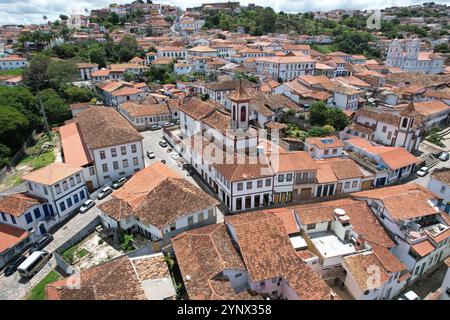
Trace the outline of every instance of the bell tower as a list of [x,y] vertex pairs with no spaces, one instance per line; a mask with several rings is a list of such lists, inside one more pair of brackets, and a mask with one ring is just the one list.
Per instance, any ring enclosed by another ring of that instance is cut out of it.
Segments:
[[249,126],[249,103],[251,98],[245,90],[242,85],[242,81],[239,82],[239,87],[233,92],[228,96],[231,101],[231,115],[232,129],[238,129],[247,130]]

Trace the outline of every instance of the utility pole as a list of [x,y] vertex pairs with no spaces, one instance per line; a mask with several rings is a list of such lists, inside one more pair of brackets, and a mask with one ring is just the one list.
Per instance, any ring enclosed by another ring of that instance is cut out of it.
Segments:
[[47,118],[40,93],[39,89],[37,93],[39,107],[43,117],[44,122],[44,126],[46,133],[46,134],[48,138],[50,142],[51,141],[51,137],[50,130]]

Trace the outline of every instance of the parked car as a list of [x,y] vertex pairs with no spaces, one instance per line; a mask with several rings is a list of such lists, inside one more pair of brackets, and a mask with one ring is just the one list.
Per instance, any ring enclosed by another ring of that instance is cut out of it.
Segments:
[[162,159],[161,162],[161,163],[166,164],[166,160]]
[[167,153],[171,153],[173,150],[173,149],[169,147],[167,150]]
[[168,143],[163,140],[160,140],[159,143],[160,146],[164,148],[167,147]]
[[179,118],[176,122],[177,125],[180,125],[180,121]]
[[161,129],[161,126],[160,126],[156,124],[152,125],[151,125],[150,129],[153,130],[157,130]]
[[48,244],[53,240],[53,236],[50,234],[46,234],[42,237],[32,245],[29,251],[31,253],[42,250]]
[[181,158],[179,154],[176,152],[172,152],[171,155],[170,155],[173,160],[177,160]]
[[147,157],[150,159],[154,159],[156,157],[154,153],[155,152],[149,151],[147,151]]
[[438,160],[444,161],[444,162],[449,160],[450,156],[449,152],[445,152],[445,151],[441,153],[438,158],[440,159]]
[[423,167],[421,167],[416,173],[417,176],[422,177],[426,176],[429,172],[429,168],[425,166]]
[[421,300],[419,296],[413,291],[411,290],[401,296],[400,296],[398,300]]
[[125,177],[119,179],[113,183],[112,188],[117,189],[123,186],[127,180]]
[[97,197],[100,201],[100,199],[103,199],[114,191],[113,190],[111,187],[105,187],[105,189],[104,187],[98,195]]
[[86,212],[93,207],[94,207],[95,203],[93,200],[89,199],[90,200],[85,201],[81,206],[79,210],[80,213],[84,213]]
[[4,275],[7,277],[11,275],[16,271],[18,267],[22,262],[26,260],[26,257],[25,257],[21,255],[17,257],[11,262],[7,265],[4,271]]
[[165,122],[163,125],[163,127],[170,127],[174,125],[170,122]]

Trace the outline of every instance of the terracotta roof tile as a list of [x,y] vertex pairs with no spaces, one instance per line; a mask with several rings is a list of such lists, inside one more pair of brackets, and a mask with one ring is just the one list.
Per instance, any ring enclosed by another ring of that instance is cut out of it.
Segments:
[[[22,229],[12,226],[1,223],[0,224],[0,253],[2,253],[6,250],[12,247],[28,236],[28,232]],[[1,209],[0,207],[0,211],[4,211]],[[1,204],[1,200],[0,198],[0,202]]]
[[373,267],[376,266],[380,271],[379,278],[380,284],[375,287],[381,287],[389,278],[389,276],[380,262],[375,255],[370,253],[368,254],[361,253],[363,254],[356,254],[343,257],[343,260],[349,272],[350,272],[360,288],[364,291],[366,290],[373,289],[372,285],[375,285],[370,283]]
[[23,180],[31,181],[37,183],[45,185],[52,185],[64,179],[77,173],[82,171],[82,168],[67,164],[67,163],[54,162],[42,168],[33,171],[23,176]]
[[429,240],[425,240],[425,241],[420,242],[412,245],[411,248],[418,254],[422,257],[424,257],[435,250],[435,248]]
[[131,259],[126,255],[80,272],[80,288],[75,288],[69,287],[70,277],[47,285],[46,290],[46,296],[48,300],[147,300],[148,298],[142,286],[142,282],[148,280],[166,278],[170,276],[167,265],[164,260],[164,256],[147,256],[136,259]]
[[34,206],[42,203],[46,200],[24,193],[0,196],[0,211],[10,214],[14,216],[18,217],[25,213],[28,210]]
[[[213,299],[224,295],[224,287],[212,280],[227,269],[240,270],[245,271],[245,266],[241,258],[236,251],[227,232],[225,225],[222,223],[208,226],[188,231],[172,238],[172,244],[188,295],[190,300],[202,300]],[[240,299],[227,290],[226,295],[227,299]],[[219,291],[216,295],[216,290]]]
[[426,216],[438,213],[435,209],[428,204],[428,200],[435,200],[439,199],[434,193],[417,184],[405,184],[403,185],[393,186],[377,189],[353,193],[352,196],[356,198],[365,198],[381,200],[391,216],[396,220],[400,220]]
[[112,199],[104,203],[99,206],[100,210],[116,220],[120,220],[132,215],[138,218],[144,223],[160,228],[165,226],[173,222],[178,218],[190,213],[204,210],[211,206],[217,206],[219,202],[204,192],[187,181],[177,176],[177,174],[161,163],[155,163],[155,164],[140,171],[133,176],[123,187],[112,194]]
[[79,127],[83,140],[90,149],[96,149],[111,146],[129,143],[142,140],[143,138],[129,122],[116,111],[112,108],[108,107],[93,107],[82,111],[77,115],[77,119]]

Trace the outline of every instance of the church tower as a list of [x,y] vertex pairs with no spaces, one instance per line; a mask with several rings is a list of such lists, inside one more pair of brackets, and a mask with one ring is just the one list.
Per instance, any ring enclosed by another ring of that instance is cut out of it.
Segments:
[[400,41],[396,38],[390,43],[387,54],[386,66],[396,67],[400,67],[402,66],[403,52]]
[[244,89],[242,85],[242,81],[239,82],[239,87],[233,92],[228,96],[231,101],[231,115],[232,129],[238,129],[247,130],[249,126],[249,103],[251,98]]

